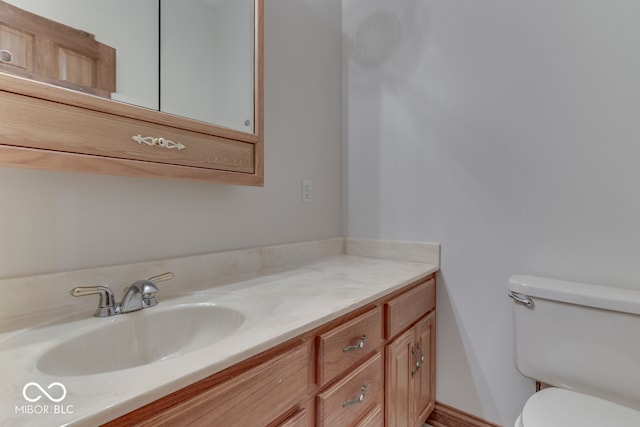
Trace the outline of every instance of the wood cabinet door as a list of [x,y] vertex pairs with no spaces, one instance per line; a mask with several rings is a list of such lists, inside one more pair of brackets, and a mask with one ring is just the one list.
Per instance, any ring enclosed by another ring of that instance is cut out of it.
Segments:
[[412,376],[415,376],[415,365],[412,354],[414,332],[413,328],[408,330],[397,338],[386,347],[386,367],[385,374],[386,378],[385,415],[387,427],[406,427],[412,425],[414,406],[411,401],[411,392],[413,385],[413,380]]
[[415,405],[414,413],[416,418],[411,425],[418,426],[422,426],[435,404],[435,374],[434,370],[435,366],[435,313],[432,313],[417,323],[413,329],[415,332],[415,349],[420,359],[420,368],[414,377],[413,392],[414,392],[413,401]]

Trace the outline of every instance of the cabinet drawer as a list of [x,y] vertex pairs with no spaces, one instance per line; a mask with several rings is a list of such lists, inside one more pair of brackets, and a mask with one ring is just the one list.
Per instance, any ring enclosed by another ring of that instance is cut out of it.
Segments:
[[235,426],[262,426],[267,425],[304,398],[308,385],[308,345],[304,344],[251,369],[217,386],[171,408],[140,424],[147,426],[198,426],[202,425]]
[[382,378],[383,366],[381,354],[377,352],[372,358],[356,369],[349,375],[317,396],[317,427],[324,427],[347,426],[352,425],[368,411],[374,410],[376,406],[382,405],[383,399],[383,385]]
[[[201,168],[250,173],[254,173],[254,144],[249,143],[239,144],[211,135],[127,118],[43,100],[0,91],[0,115],[3,119],[3,126],[0,130],[0,139],[7,145],[73,153],[84,153],[94,156],[121,159],[128,159]],[[148,146],[151,142],[150,137],[164,138],[165,142],[159,146]],[[183,144],[185,149],[167,148],[174,145],[166,141]],[[219,154],[215,156],[210,156],[212,145]],[[137,142],[132,138],[137,136],[147,138]],[[24,113],[28,108],[29,114]],[[29,133],[22,130],[29,129]]]
[[303,409],[292,416],[282,423],[278,424],[278,427],[309,427],[309,416],[307,415],[307,411]]
[[382,405],[378,405],[366,414],[363,419],[358,422],[355,427],[384,427],[384,417]]
[[382,308],[377,308],[319,336],[318,341],[318,367],[317,378],[321,386],[360,361],[373,352],[382,342]]
[[387,315],[385,331],[387,340],[405,329],[424,315],[435,308],[435,279],[430,279],[411,290],[397,297],[385,304]]

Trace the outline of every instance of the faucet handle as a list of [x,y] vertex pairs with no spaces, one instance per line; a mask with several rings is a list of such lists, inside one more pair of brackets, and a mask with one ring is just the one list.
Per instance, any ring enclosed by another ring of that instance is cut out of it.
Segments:
[[167,272],[162,274],[154,276],[148,279],[148,281],[154,284],[172,279],[175,275],[171,272]]
[[152,307],[158,304],[155,298],[155,294],[159,291],[155,285],[160,282],[169,280],[173,278],[174,274],[171,272],[168,272],[152,277],[143,282],[141,291],[143,295],[142,296],[142,301],[143,307]]
[[96,294],[100,295],[99,305],[94,315],[96,317],[106,317],[118,314],[118,307],[115,301],[112,291],[106,286],[90,286],[86,287],[76,287],[70,291],[71,296],[77,297]]

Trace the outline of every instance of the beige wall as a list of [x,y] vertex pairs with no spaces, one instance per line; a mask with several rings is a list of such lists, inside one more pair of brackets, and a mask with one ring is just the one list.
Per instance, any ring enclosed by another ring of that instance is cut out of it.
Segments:
[[[341,4],[339,0],[307,0],[303,1],[267,0],[265,14],[265,188],[247,188],[186,181],[146,179],[0,168],[0,277],[10,277],[125,263],[231,249],[341,236],[341,85],[340,48]],[[301,182],[303,178],[313,180],[313,204],[301,204]]]

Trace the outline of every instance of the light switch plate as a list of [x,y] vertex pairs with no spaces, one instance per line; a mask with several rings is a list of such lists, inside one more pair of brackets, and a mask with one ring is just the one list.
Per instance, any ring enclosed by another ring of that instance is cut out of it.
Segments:
[[305,203],[311,203],[312,201],[312,184],[311,180],[303,180],[302,183],[302,202]]

